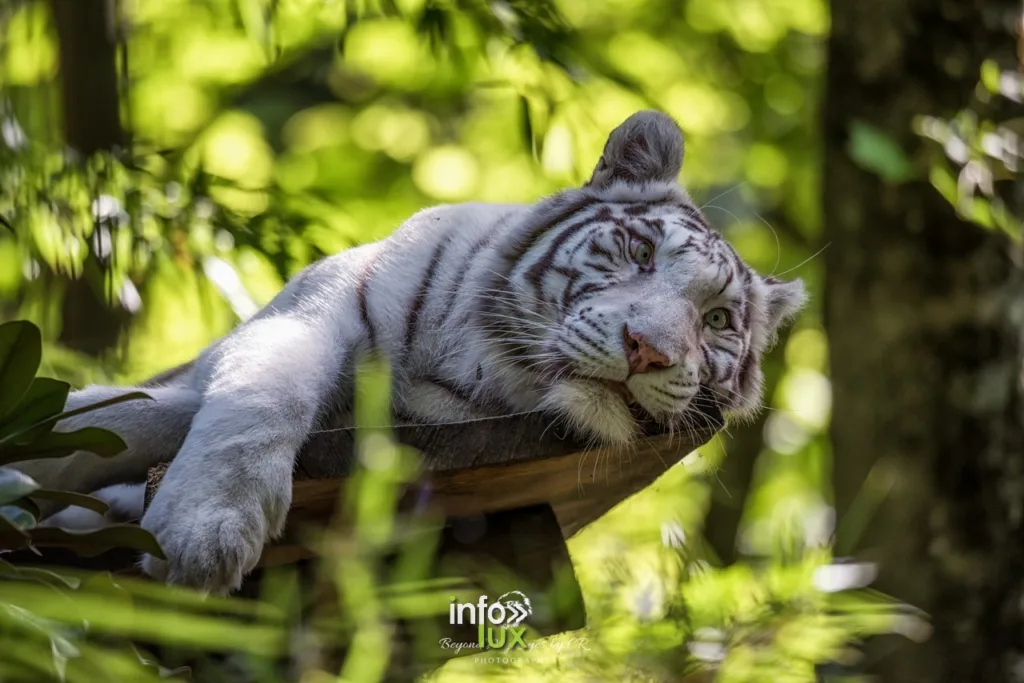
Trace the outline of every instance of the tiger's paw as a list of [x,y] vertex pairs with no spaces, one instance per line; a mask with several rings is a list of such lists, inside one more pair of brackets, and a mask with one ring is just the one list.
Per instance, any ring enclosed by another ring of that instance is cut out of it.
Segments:
[[200,510],[166,524],[150,519],[143,519],[143,526],[152,532],[163,550],[166,560],[145,554],[141,567],[151,577],[164,582],[193,588],[209,594],[224,595],[240,588],[244,576],[255,567],[262,553],[265,535],[265,525],[236,509],[222,508]]
[[[283,533],[291,498],[290,484],[238,487],[232,492],[200,484],[182,485],[186,481],[167,477],[142,520],[142,527],[153,533],[165,556],[165,560],[147,554],[142,561],[142,568],[149,575],[164,582],[193,588],[210,594],[225,595],[239,588],[245,575],[254,569],[260,559],[265,543]],[[264,496],[243,495],[240,491],[262,490]]]

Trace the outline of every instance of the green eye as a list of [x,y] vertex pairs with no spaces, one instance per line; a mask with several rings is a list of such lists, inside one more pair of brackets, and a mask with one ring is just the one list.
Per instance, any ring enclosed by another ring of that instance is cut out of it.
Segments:
[[633,239],[631,246],[631,254],[634,261],[640,265],[649,265],[653,259],[654,254],[654,250],[652,245],[644,240],[638,239]]
[[730,320],[729,312],[723,308],[716,308],[705,314],[704,319],[705,324],[714,329],[720,330],[728,327]]

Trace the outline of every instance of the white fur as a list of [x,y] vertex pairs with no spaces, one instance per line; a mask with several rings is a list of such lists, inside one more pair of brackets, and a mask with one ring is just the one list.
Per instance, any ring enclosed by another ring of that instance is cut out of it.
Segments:
[[103,514],[81,507],[71,506],[60,511],[44,520],[41,525],[83,531],[101,528],[110,524],[136,521],[142,518],[144,510],[145,484],[117,484],[92,493],[91,495],[110,506],[107,513]]
[[[624,402],[604,382],[624,382],[645,410],[668,424],[685,418],[700,379],[721,397],[725,409],[744,413],[760,404],[760,375],[755,363],[744,377],[729,369],[730,358],[746,352],[758,360],[780,322],[800,307],[802,293],[755,277],[740,291],[727,277],[748,272],[725,241],[710,232],[674,179],[682,160],[682,137],[665,115],[646,113],[616,129],[591,183],[530,205],[467,204],[437,207],[417,213],[385,240],[328,257],[303,271],[262,311],[204,351],[186,371],[161,379],[163,385],[147,390],[155,400],[126,403],[61,423],[62,430],[96,423],[120,433],[130,448],[107,461],[81,452],[63,460],[26,463],[22,468],[46,486],[88,491],[119,482],[143,480],[153,463],[172,462],[141,524],[159,540],[168,560],[144,557],[143,568],[154,577],[216,593],[236,589],[258,560],[265,542],[282,533],[291,499],[294,458],[324,409],[351,399],[354,363],[373,351],[392,360],[394,411],[420,421],[443,422],[532,410],[546,410],[587,436],[611,444],[627,444],[638,430]],[[589,247],[621,251],[621,225],[630,222],[629,204],[651,203],[650,219],[666,226],[658,244],[661,268],[643,275],[627,259],[594,271]],[[622,325],[642,330],[673,362],[657,373],[631,375],[623,353]],[[738,296],[752,305],[748,326],[728,338],[701,325],[708,306],[730,305]],[[82,405],[126,390],[92,387],[72,395],[71,405]],[[585,297],[587,283],[607,288]],[[575,286],[580,301],[565,303]],[[700,248],[683,248],[696,238]]]

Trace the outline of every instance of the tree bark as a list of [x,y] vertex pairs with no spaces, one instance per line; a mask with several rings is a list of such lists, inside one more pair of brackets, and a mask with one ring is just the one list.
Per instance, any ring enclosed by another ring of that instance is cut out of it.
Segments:
[[[113,0],[51,0],[51,8],[58,35],[60,76],[65,142],[85,158],[100,152],[111,152],[124,144],[124,131],[121,125],[117,67],[117,49]],[[71,348],[97,358],[115,346],[130,316],[121,306],[107,302],[105,267],[90,249],[82,276],[68,283],[62,303],[62,327],[58,341]]]
[[124,134],[120,123],[118,81],[116,64],[117,54],[113,0],[51,0],[51,7],[59,39],[60,69],[64,130],[67,144],[86,157],[100,151],[109,151],[123,143]]
[[918,169],[918,178],[894,187],[854,163],[847,150],[851,122],[860,120],[880,130],[913,157],[924,144],[910,129],[916,114],[949,117],[968,105],[984,58],[993,57],[1005,68],[1014,68],[1014,40],[1009,31],[1021,14],[1020,0],[833,0],[825,121],[826,150],[824,196],[827,237],[825,307],[834,397],[831,435],[839,524],[864,521],[845,518],[868,477],[892,488],[856,539],[859,556],[879,562],[878,588],[931,614],[934,630],[927,643],[901,646],[872,665],[885,681],[1024,681],[1024,403],[1021,384],[1024,281],[1019,247],[998,234],[963,222]]

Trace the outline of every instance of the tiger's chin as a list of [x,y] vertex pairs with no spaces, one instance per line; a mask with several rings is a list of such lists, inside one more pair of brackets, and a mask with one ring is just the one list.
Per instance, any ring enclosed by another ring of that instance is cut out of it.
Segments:
[[541,408],[556,413],[566,420],[572,429],[582,435],[595,437],[606,446],[625,446],[635,441],[641,436],[653,436],[677,429],[720,428],[724,422],[717,408],[695,397],[674,413],[647,409],[623,382],[587,379],[569,379],[557,382],[547,389]]
[[541,408],[555,412],[567,421],[572,429],[582,434],[595,437],[606,445],[626,445],[634,441],[643,431],[628,402],[629,398],[618,388],[612,389],[604,382],[572,379],[556,382],[547,389]]

